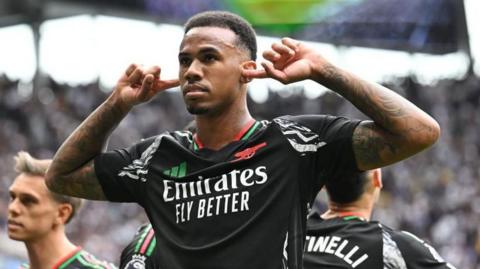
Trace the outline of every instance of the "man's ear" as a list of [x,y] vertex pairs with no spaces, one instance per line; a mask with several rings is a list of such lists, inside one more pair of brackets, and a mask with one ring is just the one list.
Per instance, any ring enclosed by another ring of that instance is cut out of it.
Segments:
[[373,170],[373,185],[378,188],[381,189],[383,187],[382,176],[381,169],[379,168]]
[[65,203],[60,203],[58,207],[58,214],[57,218],[58,224],[66,224],[67,221],[70,217],[73,211],[73,208],[71,204]]
[[247,76],[246,77],[244,70],[255,70],[257,67],[256,62],[251,60],[250,60],[242,63],[240,67],[241,67],[241,71],[240,82],[243,83],[248,83],[253,79]]

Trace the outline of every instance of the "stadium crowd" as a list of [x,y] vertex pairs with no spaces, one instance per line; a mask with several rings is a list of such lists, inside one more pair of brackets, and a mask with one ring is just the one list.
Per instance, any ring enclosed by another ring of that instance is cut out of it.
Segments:
[[[403,95],[433,116],[442,126],[442,136],[436,144],[425,152],[400,163],[384,169],[384,190],[379,204],[372,219],[378,219],[391,227],[408,230],[429,241],[445,259],[459,268],[480,268],[480,164],[480,78],[470,75],[460,81],[444,80],[428,86],[421,85],[412,78],[397,79],[387,85]],[[20,150],[28,151],[37,158],[50,158],[61,143],[86,116],[106,98],[107,94],[97,83],[79,86],[61,85],[49,78],[42,79],[39,87],[34,89],[29,85],[0,76],[0,159],[0,233],[5,234],[7,208],[9,199],[8,188],[14,176],[13,157]],[[141,208],[135,205],[88,201],[69,229],[68,234],[73,241],[99,257],[118,262],[119,253],[141,223],[147,220]],[[137,140],[154,135],[163,131],[181,128],[192,119],[185,110],[180,94],[172,90],[162,94],[146,105],[135,108],[115,131],[109,142],[112,148],[124,147]],[[316,99],[307,99],[300,88],[287,87],[283,92],[270,91],[266,103],[256,103],[251,100],[249,104],[252,114],[258,119],[270,119],[278,115],[321,113],[363,118],[365,117],[350,104],[331,91]],[[324,206],[320,198],[316,206]]]

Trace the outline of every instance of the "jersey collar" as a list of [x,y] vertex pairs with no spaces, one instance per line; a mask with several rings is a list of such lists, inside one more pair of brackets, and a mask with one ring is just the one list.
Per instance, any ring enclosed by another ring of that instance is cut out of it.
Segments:
[[[259,122],[254,119],[249,120],[236,136],[234,136],[233,141],[247,140],[254,132],[256,130],[257,130],[260,125],[260,122]],[[194,134],[193,137],[193,147],[195,151],[204,148],[204,146],[202,142],[201,142],[196,134]]]
[[76,246],[78,247],[72,251],[65,256],[63,257],[59,260],[56,263],[53,267],[53,269],[57,269],[62,268],[72,262],[81,252],[81,248],[80,246]]
[[336,214],[340,217],[344,219],[342,220],[348,220],[357,219],[363,221],[367,221],[366,219],[359,214],[355,212],[340,212]]

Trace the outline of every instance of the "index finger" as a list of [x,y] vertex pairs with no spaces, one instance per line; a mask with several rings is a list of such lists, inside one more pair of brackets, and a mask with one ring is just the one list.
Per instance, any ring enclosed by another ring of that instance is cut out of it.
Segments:
[[179,79],[172,79],[164,80],[156,79],[153,87],[156,92],[161,91],[181,85],[180,84]]
[[263,69],[256,69],[254,70],[250,69],[246,69],[242,71],[242,75],[248,78],[267,78],[267,74],[265,70]]

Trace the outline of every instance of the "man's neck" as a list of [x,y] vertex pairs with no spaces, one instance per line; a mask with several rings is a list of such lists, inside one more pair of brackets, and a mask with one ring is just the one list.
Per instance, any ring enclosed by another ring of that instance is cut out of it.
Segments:
[[359,203],[340,204],[330,201],[329,204],[329,209],[324,213],[320,216],[324,219],[330,219],[340,217],[349,217],[353,216],[369,221],[371,217],[373,207]]
[[58,234],[53,233],[48,235],[43,238],[33,241],[25,242],[28,254],[29,259],[30,269],[52,269],[60,260],[73,252],[77,247],[70,242],[63,232]]
[[253,120],[253,119],[245,106],[245,109],[237,110],[230,110],[219,115],[213,116],[200,115],[196,116],[196,133],[197,137],[201,142],[205,148],[216,150],[220,149],[234,140],[237,134],[241,132],[246,125]]

